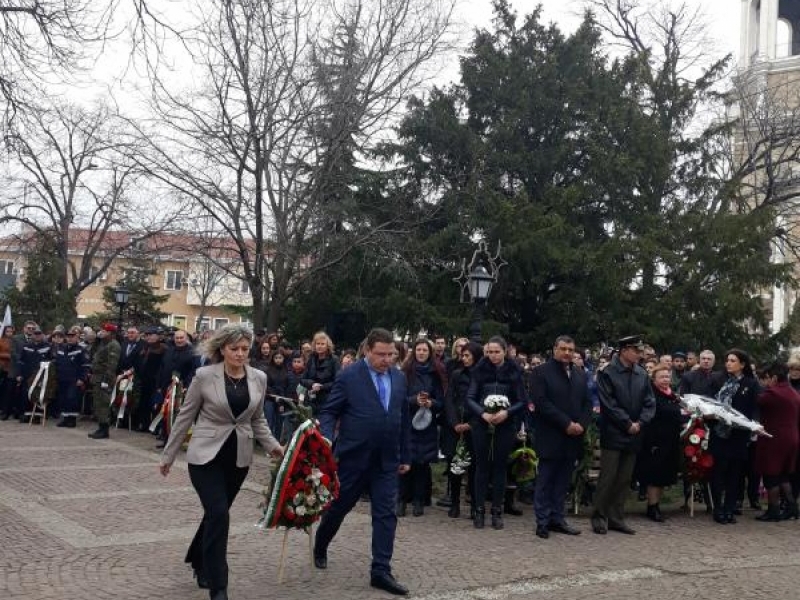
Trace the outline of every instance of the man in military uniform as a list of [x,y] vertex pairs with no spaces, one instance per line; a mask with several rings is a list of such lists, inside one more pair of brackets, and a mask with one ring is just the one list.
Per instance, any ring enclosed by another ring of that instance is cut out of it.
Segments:
[[591,518],[593,532],[604,535],[610,530],[628,534],[636,533],[624,522],[624,506],[636,460],[641,444],[641,431],[652,419],[655,413],[655,399],[647,372],[638,363],[645,348],[640,336],[630,336],[619,340],[619,352],[597,377],[598,393],[601,407],[600,438],[601,450],[600,471],[595,498],[594,512]]
[[98,422],[98,429],[94,432],[87,435],[90,439],[107,439],[109,435],[109,418],[112,388],[116,379],[116,373],[121,353],[121,347],[115,336],[117,328],[114,324],[105,323],[98,333],[98,344],[92,360],[92,371],[93,409]]

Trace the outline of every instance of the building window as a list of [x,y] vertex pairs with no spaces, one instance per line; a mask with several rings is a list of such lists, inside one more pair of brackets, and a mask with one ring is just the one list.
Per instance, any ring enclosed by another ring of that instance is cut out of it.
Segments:
[[13,261],[7,260],[0,260],[0,274],[6,275],[10,275],[14,274],[14,265]]
[[165,274],[165,289],[170,290],[181,290],[183,282],[183,272],[179,270],[167,270]]
[[202,317],[204,318],[197,320],[199,321],[199,325],[197,329],[197,331],[201,331],[209,330],[211,327],[211,321],[209,317]]
[[225,326],[228,325],[229,321],[227,318],[215,318],[214,321],[214,329],[216,330],[220,329]]
[[250,292],[249,283],[245,280],[241,280],[240,283],[240,287],[239,292],[242,294],[250,294]]
[[[95,279],[93,285],[98,286],[102,285],[108,278],[108,269],[106,269]],[[91,278],[97,275],[100,269],[96,266],[92,265],[89,270],[89,277]]]

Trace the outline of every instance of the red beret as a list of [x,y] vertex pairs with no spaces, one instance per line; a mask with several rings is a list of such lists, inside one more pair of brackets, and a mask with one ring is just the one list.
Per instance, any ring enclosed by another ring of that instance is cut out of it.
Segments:
[[106,323],[102,325],[102,329],[107,332],[116,332],[118,328],[115,324],[111,323]]

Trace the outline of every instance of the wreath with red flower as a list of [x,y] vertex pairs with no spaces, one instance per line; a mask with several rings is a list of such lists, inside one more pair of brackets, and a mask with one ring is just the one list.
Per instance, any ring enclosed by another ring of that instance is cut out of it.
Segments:
[[330,447],[328,443],[311,420],[306,420],[294,433],[275,476],[268,503],[264,506],[262,518],[258,525],[263,528],[275,528],[300,529],[308,531],[314,523],[318,521],[339,493],[339,483],[336,474],[337,466]]
[[686,482],[695,483],[708,479],[715,461],[709,451],[709,429],[701,415],[694,415],[682,432],[681,437],[683,444],[684,469]]

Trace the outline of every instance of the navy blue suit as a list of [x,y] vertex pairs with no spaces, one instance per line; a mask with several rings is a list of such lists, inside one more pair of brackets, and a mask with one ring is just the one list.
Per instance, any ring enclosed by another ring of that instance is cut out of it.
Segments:
[[365,360],[361,360],[338,374],[326,402],[322,405],[318,416],[322,433],[327,439],[332,439],[335,426],[339,421],[339,434],[333,447],[339,466],[340,495],[323,517],[316,535],[315,553],[323,556],[345,517],[358,501],[365,489],[370,494],[372,519],[372,575],[390,574],[396,523],[395,506],[398,488],[398,466],[410,462],[409,452],[411,427],[407,401],[407,386],[404,373],[390,368],[391,390],[388,411],[383,408],[375,384]]

